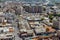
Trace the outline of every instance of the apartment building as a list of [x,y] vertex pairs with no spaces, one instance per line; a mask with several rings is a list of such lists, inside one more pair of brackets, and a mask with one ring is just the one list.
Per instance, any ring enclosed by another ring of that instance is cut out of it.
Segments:
[[[6,22],[8,21],[7,18],[8,19],[6,14],[2,12],[0,12],[0,20],[1,18],[0,23],[0,40],[14,40],[15,39],[14,36],[14,27],[12,25],[14,24]],[[9,17],[9,16],[8,15],[8,17]],[[6,18],[7,19],[5,19],[5,18]],[[13,20],[13,19],[12,18],[12,20]],[[11,21],[11,20],[10,19],[10,21]]]

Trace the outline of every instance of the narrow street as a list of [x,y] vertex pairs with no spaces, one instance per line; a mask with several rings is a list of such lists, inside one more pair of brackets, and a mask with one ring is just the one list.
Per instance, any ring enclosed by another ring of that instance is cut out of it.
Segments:
[[18,29],[19,28],[15,27],[15,31],[14,36],[15,34],[15,40],[22,40],[21,37],[20,39],[17,33],[18,33]]
[[[17,32],[18,34],[19,31],[17,27],[17,25],[16,21],[15,23],[16,19],[13,24],[14,24],[14,28],[15,32],[14,31],[15,39],[16,40],[23,40],[18,36]],[[17,15],[15,19],[19,18],[17,17]]]

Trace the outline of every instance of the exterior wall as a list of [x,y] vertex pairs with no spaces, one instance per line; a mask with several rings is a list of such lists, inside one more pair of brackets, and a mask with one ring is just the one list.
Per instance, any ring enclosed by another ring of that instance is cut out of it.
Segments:
[[58,26],[60,30],[60,21],[59,23],[59,26]]
[[42,7],[40,6],[24,6],[24,10],[29,13],[42,13]]
[[53,24],[54,28],[59,28],[59,22],[58,21],[54,21]]

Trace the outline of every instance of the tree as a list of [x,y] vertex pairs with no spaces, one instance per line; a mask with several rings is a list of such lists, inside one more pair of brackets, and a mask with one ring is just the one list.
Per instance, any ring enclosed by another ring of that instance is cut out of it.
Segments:
[[45,18],[41,18],[41,21],[45,20],[43,19]]
[[1,3],[3,0],[0,0]]
[[50,21],[51,20],[53,19],[53,15],[51,13],[49,16]]

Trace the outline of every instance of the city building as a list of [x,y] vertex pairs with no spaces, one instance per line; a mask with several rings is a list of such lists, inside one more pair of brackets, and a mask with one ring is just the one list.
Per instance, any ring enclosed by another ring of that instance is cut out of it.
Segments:
[[53,24],[54,28],[59,29],[60,29],[60,17],[57,17],[57,20],[53,21]]
[[[25,40],[60,40],[59,38],[60,36],[59,37],[60,33],[59,35],[60,31],[60,17],[55,18],[57,17],[53,15],[52,14],[53,18],[52,20],[49,18],[50,14],[60,13],[60,8],[59,10],[60,3],[58,2],[55,1],[57,0],[2,0],[2,2],[0,2],[0,40],[22,40],[20,39]],[[54,22],[51,22],[52,21]],[[59,30],[56,30],[57,29]]]

